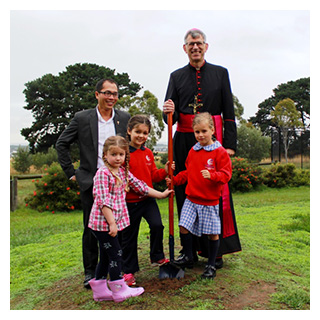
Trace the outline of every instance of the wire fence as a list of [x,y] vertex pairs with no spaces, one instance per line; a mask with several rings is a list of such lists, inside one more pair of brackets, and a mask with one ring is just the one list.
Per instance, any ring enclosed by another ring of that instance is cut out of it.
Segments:
[[[310,130],[304,129],[288,129],[288,162],[293,162],[298,165],[302,168],[308,168],[310,165]],[[280,129],[273,129],[271,132],[271,162],[285,162],[285,146],[282,135]]]

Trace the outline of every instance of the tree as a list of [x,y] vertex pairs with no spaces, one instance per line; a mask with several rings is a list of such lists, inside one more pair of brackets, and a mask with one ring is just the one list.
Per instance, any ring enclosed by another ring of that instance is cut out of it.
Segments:
[[141,88],[140,84],[131,81],[127,73],[115,74],[115,70],[93,64],[86,63],[82,64],[77,64],[66,67],[66,71],[61,72],[58,76],[47,74],[35,80],[29,82],[25,84],[26,88],[24,92],[27,104],[24,108],[32,112],[34,119],[31,128],[22,128],[21,133],[29,143],[31,153],[38,152],[46,152],[48,148],[54,145],[59,136],[69,123],[76,112],[93,107],[95,102],[94,91],[95,86],[98,81],[103,78],[111,78],[118,82],[119,86],[119,97],[134,97]]
[[132,97],[128,96],[123,98],[119,100],[118,104],[121,109],[129,112],[131,116],[138,114],[145,114],[149,115],[149,118],[152,124],[151,132],[150,132],[148,140],[146,144],[151,150],[155,146],[157,141],[161,138],[162,131],[164,130],[164,126],[162,118],[162,111],[158,107],[158,100],[150,91],[146,90],[141,97]]
[[270,137],[263,136],[261,130],[256,128],[248,123],[247,124],[243,123],[237,130],[237,137],[238,141],[237,150],[237,156],[245,158],[252,162],[260,162],[264,158],[270,156],[270,151],[271,141]]
[[234,94],[233,96],[234,110],[236,119],[241,123],[247,122],[243,118],[242,116],[244,112],[244,108],[237,97]]
[[289,98],[295,101],[296,108],[299,112],[301,121],[306,129],[308,126],[308,121],[310,118],[310,77],[307,78],[302,78],[295,81],[290,81],[286,83],[278,85],[278,87],[273,90],[273,95],[269,98],[260,103],[258,107],[258,111],[255,116],[250,118],[249,121],[253,123],[256,127],[260,127],[264,135],[271,135],[271,128],[276,125],[272,122],[270,114],[274,109],[278,102],[284,99]]
[[13,156],[13,162],[12,164],[14,169],[20,173],[25,173],[29,172],[31,164],[32,164],[32,157],[29,151],[28,147],[25,147],[19,146],[16,153]]
[[277,125],[281,132],[283,137],[283,142],[284,146],[286,163],[288,162],[288,151],[290,143],[290,138],[293,134],[295,128],[303,127],[303,123],[300,119],[300,115],[293,100],[288,98],[280,101],[275,107],[274,111],[271,112],[272,121]]

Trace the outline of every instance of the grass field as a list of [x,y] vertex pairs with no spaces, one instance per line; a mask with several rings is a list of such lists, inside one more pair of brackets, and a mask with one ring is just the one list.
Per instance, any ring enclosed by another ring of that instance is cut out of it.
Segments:
[[[242,252],[224,256],[224,267],[217,271],[217,276],[214,281],[202,280],[200,276],[207,261],[201,257],[194,269],[186,271],[185,277],[180,280],[174,279],[158,280],[158,270],[151,267],[148,259],[149,233],[147,224],[143,222],[140,229],[139,246],[140,272],[136,274],[137,284],[145,287],[145,293],[137,298],[131,298],[120,304],[109,302],[95,302],[92,298],[92,292],[82,287],[83,276],[81,250],[82,212],[65,213],[37,212],[22,206],[16,211],[11,213],[10,247],[11,251],[10,264],[11,310],[49,309],[78,310],[122,310],[127,309],[140,310],[310,310],[310,187],[301,187],[288,189],[267,189],[257,192],[233,195],[238,226],[242,247]],[[165,250],[168,256],[168,237],[167,200],[160,200],[159,204],[165,226],[164,235]],[[177,256],[180,247],[177,229],[177,221],[175,221],[175,251]],[[19,196],[21,200],[31,187],[19,185]]]

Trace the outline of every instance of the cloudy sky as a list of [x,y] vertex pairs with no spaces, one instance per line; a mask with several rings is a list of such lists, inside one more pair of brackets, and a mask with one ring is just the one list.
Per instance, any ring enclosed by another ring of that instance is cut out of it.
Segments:
[[[19,10],[10,11],[10,144],[28,144],[20,134],[20,129],[31,126],[33,119],[30,111],[23,109],[25,102],[23,91],[26,83],[50,73],[56,75],[68,66],[77,63],[93,63],[115,69],[117,73],[127,72],[132,81],[140,83],[143,87],[141,94],[145,90],[151,91],[158,99],[160,108],[164,99],[170,73],[188,63],[187,56],[182,48],[184,35],[189,28],[201,28],[206,34],[209,47],[205,57],[208,62],[226,67],[229,71],[232,90],[244,107],[244,118],[248,119],[257,112],[258,104],[272,95],[272,90],[282,83],[310,76],[310,10],[215,10],[211,9],[194,11],[172,10],[81,10],[77,11],[69,10]],[[91,106],[95,106],[96,101],[93,94]],[[166,142],[165,133],[160,142]]]

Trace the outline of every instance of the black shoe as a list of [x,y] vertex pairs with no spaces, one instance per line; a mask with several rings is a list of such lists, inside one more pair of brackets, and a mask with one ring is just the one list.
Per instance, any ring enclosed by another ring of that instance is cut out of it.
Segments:
[[216,275],[216,269],[215,267],[210,265],[206,265],[205,270],[201,277],[205,279],[213,279]]
[[90,274],[86,274],[85,277],[85,279],[83,283],[85,288],[90,289],[91,287],[89,283],[90,280],[94,278],[94,276]]
[[196,263],[197,263],[199,259],[198,256],[197,252],[195,252],[197,251],[193,252],[193,262]]
[[182,254],[175,260],[172,263],[176,266],[180,268],[193,268],[193,260],[189,258],[184,254]]
[[221,258],[217,258],[215,264],[215,268],[217,269],[221,269],[223,266],[223,259]]

